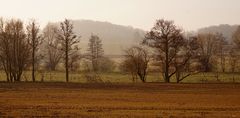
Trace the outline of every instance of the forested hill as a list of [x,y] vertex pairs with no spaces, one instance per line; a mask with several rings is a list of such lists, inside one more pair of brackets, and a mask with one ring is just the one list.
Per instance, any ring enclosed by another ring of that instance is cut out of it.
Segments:
[[214,33],[219,32],[217,33],[222,33],[225,38],[230,41],[232,37],[232,35],[236,30],[238,26],[239,25],[235,25],[221,24],[223,25],[211,26],[199,29],[198,32],[201,33],[207,33],[211,32],[209,33]]
[[[123,50],[130,46],[139,44],[142,39],[143,39],[145,32],[144,30],[139,29],[128,26],[118,25],[107,22],[96,21],[88,20],[72,20],[74,27],[74,32],[80,36],[81,36],[81,44],[80,42],[82,53],[86,52],[88,44],[89,39],[91,34],[95,34],[99,36],[102,40],[104,50],[106,55],[121,55],[123,54]],[[201,28],[196,32],[201,33],[214,33],[218,32],[223,34],[223,36],[227,38],[227,40],[231,41],[231,39],[233,32],[235,32],[238,26],[239,25],[235,25],[221,24],[222,25],[218,25]]]
[[112,24],[108,22],[103,22],[87,20],[73,20],[74,29],[75,33],[81,36],[81,44],[80,44],[82,48],[81,47],[83,54],[87,49],[87,47],[90,35],[93,34],[97,34],[102,40],[104,50],[106,55],[121,55],[123,54],[123,50],[126,49],[126,48],[139,43],[144,36],[145,32],[145,31],[128,26],[124,26]]

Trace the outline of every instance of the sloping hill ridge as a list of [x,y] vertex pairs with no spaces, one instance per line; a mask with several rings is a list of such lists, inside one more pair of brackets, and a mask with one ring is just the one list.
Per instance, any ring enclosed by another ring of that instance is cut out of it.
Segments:
[[[106,55],[121,55],[123,54],[123,50],[129,47],[134,45],[138,45],[144,37],[146,31],[128,26],[118,25],[107,22],[96,21],[90,20],[72,20],[74,27],[74,31],[77,35],[81,36],[81,42],[80,44],[82,53],[85,53],[87,49],[89,39],[91,35],[91,34],[95,34],[99,36],[102,40],[104,50]],[[229,41],[231,41],[232,35],[236,30],[239,25],[235,25],[221,24],[222,25],[218,25],[201,28],[196,32],[201,33],[214,33],[219,32],[217,33],[222,33],[225,38]]]
[[130,26],[124,26],[112,24],[108,22],[104,22],[87,20],[73,20],[74,30],[74,32],[80,36],[81,36],[81,47],[82,53],[85,53],[87,49],[89,39],[91,35],[91,34],[95,34],[99,36],[102,40],[104,50],[106,55],[121,55],[123,54],[123,50],[133,45],[139,44],[143,38],[145,33],[143,30],[134,28]]
[[235,25],[221,24],[222,25],[215,26],[211,26],[199,29],[198,32],[201,33],[214,33],[219,32],[217,33],[222,33],[225,38],[229,41],[231,41],[232,37],[232,35],[236,30],[239,25]]

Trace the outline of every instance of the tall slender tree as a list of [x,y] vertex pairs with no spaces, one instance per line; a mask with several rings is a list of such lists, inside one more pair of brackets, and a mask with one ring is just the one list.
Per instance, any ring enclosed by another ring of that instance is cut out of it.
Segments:
[[35,21],[33,21],[35,20],[31,21],[28,25],[26,29],[27,29],[27,34],[28,44],[30,45],[31,49],[31,56],[32,72],[32,81],[35,82],[35,69],[36,69],[35,67],[37,55],[36,53],[37,53],[39,46],[42,42],[42,38],[43,39],[40,34],[40,30],[39,27]]
[[97,72],[99,70],[99,66],[100,60],[103,56],[104,55],[104,51],[102,47],[102,43],[100,38],[96,35],[94,35],[92,34],[89,40],[88,49],[88,57],[92,64],[92,68],[94,72]]
[[60,23],[60,30],[58,32],[58,39],[61,41],[62,49],[60,50],[64,51],[65,56],[64,61],[65,59],[65,64],[66,78],[66,82],[69,82],[69,56],[74,53],[80,48],[78,48],[78,44],[80,41],[76,34],[73,31],[73,24],[67,19],[65,19],[65,21]]

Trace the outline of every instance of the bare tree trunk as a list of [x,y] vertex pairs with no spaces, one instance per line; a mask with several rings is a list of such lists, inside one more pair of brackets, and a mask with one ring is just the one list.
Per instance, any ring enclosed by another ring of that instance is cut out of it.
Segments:
[[65,62],[66,76],[66,82],[69,82],[69,76],[68,63],[68,47],[69,49],[68,44],[68,40],[66,40],[66,48],[65,53],[66,57]]
[[178,69],[176,71],[176,77],[177,83],[180,83],[180,73]]
[[165,47],[166,45],[165,49],[166,53],[165,51],[166,56],[165,63],[165,71],[164,69],[165,73],[165,78],[164,78],[166,83],[169,83],[170,82],[169,77],[169,57],[167,56],[169,56],[168,52],[169,54],[168,49],[169,51],[168,42],[166,42]]
[[234,74],[236,73],[233,73],[233,79],[232,77],[233,83],[235,83],[235,79]]
[[[33,48],[32,53],[32,81],[35,82],[35,47],[33,45],[32,50]],[[34,44],[34,43],[33,42],[33,44]]]

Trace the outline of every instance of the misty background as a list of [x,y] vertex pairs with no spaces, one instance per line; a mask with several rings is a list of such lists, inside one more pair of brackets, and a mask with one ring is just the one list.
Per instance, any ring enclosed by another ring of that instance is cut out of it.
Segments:
[[230,40],[232,34],[235,30],[240,20],[240,13],[239,0],[167,0],[113,0],[43,0],[39,1],[31,0],[0,0],[2,5],[0,8],[0,15],[7,19],[16,18],[22,19],[25,23],[32,19],[36,19],[42,30],[49,22],[58,23],[66,18],[70,19],[73,21],[75,33],[81,36],[81,52],[86,51],[88,40],[91,34],[99,35],[104,45],[105,54],[110,55],[118,55],[122,53],[122,50],[135,44],[144,37],[145,32],[150,30],[153,26],[156,19],[162,18],[172,20],[186,32],[218,32],[223,34],[226,38]]

